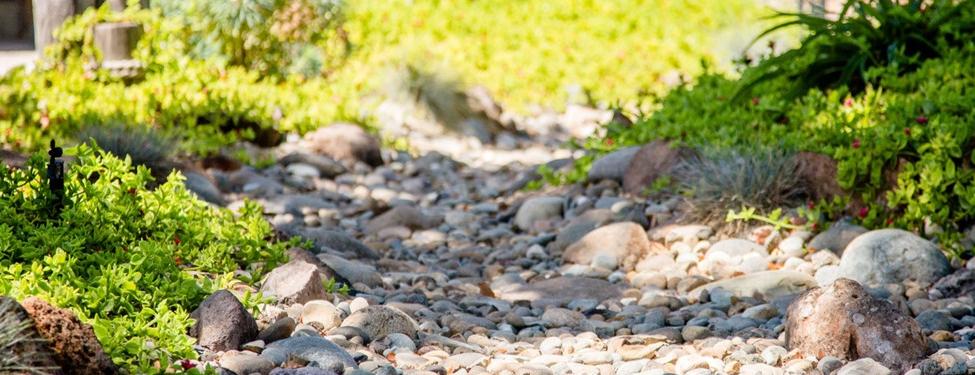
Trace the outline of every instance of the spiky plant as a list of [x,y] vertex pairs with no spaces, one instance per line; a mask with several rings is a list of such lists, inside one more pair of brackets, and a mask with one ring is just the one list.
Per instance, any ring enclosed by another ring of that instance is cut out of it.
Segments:
[[20,310],[13,299],[0,296],[0,374],[48,374],[53,372],[57,369],[47,353],[40,350],[46,344],[43,339],[34,334],[30,326],[30,321]]
[[793,155],[781,151],[767,150],[745,152],[730,150],[711,150],[687,159],[677,166],[675,171],[680,189],[685,194],[685,218],[734,231],[741,229],[740,227],[725,227],[725,218],[729,210],[738,210],[744,207],[755,208],[759,213],[768,212],[784,206],[792,206],[798,204],[805,193],[797,172],[797,163]]
[[174,165],[169,161],[176,142],[154,129],[146,127],[128,126],[116,124],[103,124],[88,127],[78,133],[76,137],[79,142],[93,142],[106,151],[120,158],[130,157],[134,165],[143,165],[152,169],[154,173],[168,174]]

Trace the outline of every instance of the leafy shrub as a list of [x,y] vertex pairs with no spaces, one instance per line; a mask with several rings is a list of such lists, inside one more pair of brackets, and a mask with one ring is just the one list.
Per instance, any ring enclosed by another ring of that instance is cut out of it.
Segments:
[[[152,191],[145,188],[151,179],[145,166],[132,167],[130,162],[82,145],[71,151],[76,158],[66,172],[65,205],[59,216],[50,211],[51,195],[42,176],[45,170],[43,157],[33,157],[24,170],[0,169],[0,292],[21,299],[27,296],[39,296],[57,306],[71,309],[84,321],[93,325],[96,335],[115,362],[137,373],[151,373],[167,367],[175,359],[197,357],[186,329],[192,324],[187,312],[199,304],[206,295],[233,282],[233,272],[239,270],[250,276],[242,281],[252,282],[285,258],[285,243],[271,243],[272,229],[262,216],[262,208],[249,202],[236,213],[211,207],[196,198],[183,187],[181,175],[175,173]],[[255,297],[244,295],[246,304]]]
[[777,208],[797,204],[803,196],[803,188],[799,182],[795,158],[783,152],[752,150],[745,152],[734,150],[710,150],[702,155],[689,158],[680,164],[675,171],[680,188],[686,196],[687,212],[691,219],[712,224],[717,224],[724,221],[726,212],[744,207],[754,208],[762,212],[769,212]]
[[[966,67],[975,64],[975,45],[968,44],[960,48],[945,50],[942,57],[925,60],[914,71],[905,73],[883,67],[872,68],[866,75],[876,77],[877,86],[869,85],[861,92],[853,94],[844,86],[825,90],[812,90],[797,98],[790,98],[787,93],[794,83],[782,76],[756,86],[750,101],[732,101],[740,82],[717,74],[706,74],[695,82],[676,89],[658,102],[659,110],[642,117],[633,127],[610,126],[606,136],[589,139],[587,146],[598,151],[661,139],[673,140],[695,147],[709,147],[745,150],[760,147],[777,147],[787,151],[811,151],[831,156],[838,161],[837,182],[850,194],[848,212],[867,227],[896,226],[935,236],[956,254],[966,254],[970,249],[956,249],[958,233],[975,223],[975,170],[972,150],[975,145],[975,94],[966,88],[975,83],[975,78]],[[926,231],[926,223],[941,226],[945,232]]]
[[[342,2],[338,0],[299,0],[295,1],[271,0],[209,1],[205,0],[179,1],[180,5],[169,5],[165,7],[171,17],[179,17],[192,32],[193,50],[196,56],[204,58],[213,57],[230,65],[243,67],[263,73],[283,75],[289,72],[289,61],[298,60],[299,56],[310,54],[324,52],[313,47],[319,44],[325,44],[327,39],[343,35],[340,31]],[[311,76],[321,75],[322,69],[315,72],[305,67],[304,72]],[[320,69],[325,56],[317,56]]]
[[744,81],[745,89],[774,77],[783,76],[795,83],[788,96],[796,97],[813,88],[825,89],[845,86],[854,93],[859,93],[870,83],[877,84],[876,77],[870,77],[868,73],[873,68],[881,67],[891,69],[897,74],[913,71],[925,60],[942,56],[945,51],[969,43],[969,36],[975,31],[975,3],[970,1],[940,0],[931,1],[921,0],[898,1],[894,0],[848,0],[835,20],[830,19],[831,15],[812,15],[801,13],[780,13],[776,16],[788,20],[770,28],[759,37],[789,26],[802,26],[810,33],[803,39],[800,47],[764,61],[755,69],[751,70]]

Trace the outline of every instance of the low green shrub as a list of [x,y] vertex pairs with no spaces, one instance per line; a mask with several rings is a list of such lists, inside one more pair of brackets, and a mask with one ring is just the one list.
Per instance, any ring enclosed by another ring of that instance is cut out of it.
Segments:
[[[51,211],[52,196],[46,185],[44,159],[38,156],[30,159],[29,166],[19,171],[0,166],[0,294],[22,299],[28,296],[38,296],[57,306],[71,309],[84,321],[93,325],[96,335],[115,362],[136,373],[150,373],[169,366],[174,359],[196,358],[192,339],[185,334],[192,322],[188,315],[209,293],[234,283],[234,271],[245,270],[240,281],[253,282],[272,267],[284,261],[287,243],[271,243],[273,230],[262,216],[262,209],[254,203],[247,203],[237,213],[211,207],[194,197],[183,185],[181,175],[175,172],[153,190],[145,188],[152,178],[144,166],[131,167],[131,161],[82,145],[68,151],[75,159],[65,173],[66,186],[64,207],[60,214]],[[256,296],[243,295],[245,303],[254,306]]]
[[[944,57],[924,61],[913,72],[905,73],[883,67],[872,68],[867,75],[877,76],[877,86],[868,85],[861,93],[851,95],[845,86],[824,90],[811,90],[794,100],[787,95],[794,82],[782,77],[757,85],[750,101],[731,100],[742,83],[718,74],[706,74],[695,82],[676,89],[657,103],[657,110],[640,118],[633,127],[610,125],[604,137],[594,137],[587,142],[587,148],[599,152],[658,139],[673,140],[690,146],[745,150],[772,147],[788,151],[813,151],[833,157],[838,161],[837,181],[851,195],[844,200],[855,203],[848,212],[868,227],[897,226],[936,236],[956,254],[967,254],[968,249],[956,249],[958,232],[975,223],[975,104],[975,93],[966,88],[975,83],[975,77],[967,67],[975,63],[975,44],[969,43],[962,47],[945,51]],[[926,230],[936,223],[944,232]]]
[[746,93],[750,87],[781,75],[793,83],[787,97],[794,98],[814,88],[825,89],[845,86],[854,93],[860,93],[869,84],[878,84],[879,74],[869,74],[871,69],[881,67],[899,73],[912,72],[926,59],[941,57],[947,51],[970,43],[970,37],[975,31],[972,21],[975,17],[975,2],[951,0],[910,0],[906,1],[884,0],[848,0],[836,18],[832,19],[833,15],[812,15],[800,13],[779,13],[776,18],[786,18],[785,22],[772,27],[760,36],[792,26],[803,26],[808,32],[799,47],[764,61],[745,75],[742,93]]

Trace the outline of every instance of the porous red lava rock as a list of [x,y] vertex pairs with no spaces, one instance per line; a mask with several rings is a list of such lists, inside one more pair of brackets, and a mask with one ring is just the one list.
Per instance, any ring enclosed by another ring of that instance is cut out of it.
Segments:
[[49,346],[54,352],[55,361],[59,364],[66,374],[88,375],[117,374],[119,370],[104,351],[91,326],[82,323],[75,314],[68,310],[55,307],[40,298],[30,297],[20,303],[33,321],[39,335],[49,341]]
[[917,361],[924,358],[928,348],[926,339],[916,321],[905,315],[888,301],[873,297],[857,281],[841,278],[829,286],[812,289],[799,296],[787,309],[786,340],[788,347],[820,358],[831,356],[846,360],[856,360],[862,358],[872,358],[890,369],[904,371],[910,368]]

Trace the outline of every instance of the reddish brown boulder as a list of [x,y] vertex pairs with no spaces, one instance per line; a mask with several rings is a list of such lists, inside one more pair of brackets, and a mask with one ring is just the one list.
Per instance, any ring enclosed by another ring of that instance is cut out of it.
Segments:
[[833,356],[847,360],[856,360],[860,358],[871,358],[891,369],[905,371],[917,361],[923,359],[928,349],[927,341],[916,321],[903,313],[888,301],[873,297],[856,281],[840,278],[828,287],[814,288],[800,295],[787,309],[786,340],[788,347],[818,357]]
[[673,147],[672,143],[657,140],[644,145],[638,150],[630,162],[623,176],[623,189],[628,193],[636,195],[643,194],[648,187],[657,179],[670,174],[671,170],[690,153],[690,149]]
[[53,354],[47,345],[47,341],[40,337],[27,313],[14,299],[7,297],[0,297],[0,374],[4,374],[15,369],[30,368],[46,373],[55,374],[63,373],[53,359]]
[[837,180],[837,161],[827,155],[811,152],[800,152],[795,155],[797,170],[797,175],[800,181],[806,188],[811,197],[815,199],[824,199],[844,193]]
[[90,374],[94,375],[109,374],[118,374],[118,369],[102,348],[91,326],[81,322],[75,314],[68,310],[55,307],[37,297],[30,297],[23,301],[22,306],[33,321],[39,334],[49,342],[49,347],[54,351],[55,360],[67,374]]
[[305,135],[304,139],[306,147],[312,151],[328,156],[336,160],[353,163],[358,160],[372,166],[377,166],[383,163],[379,142],[376,138],[366,132],[360,127],[356,125],[343,123],[338,123],[320,128]]

